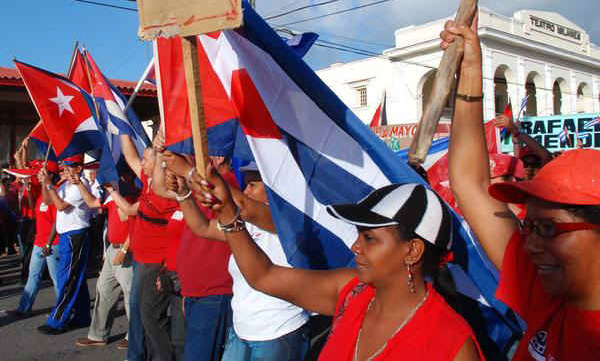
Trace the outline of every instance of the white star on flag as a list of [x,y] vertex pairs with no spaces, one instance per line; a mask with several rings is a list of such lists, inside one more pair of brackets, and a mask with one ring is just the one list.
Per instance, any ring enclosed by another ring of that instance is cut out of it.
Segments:
[[54,98],[49,98],[50,101],[57,104],[59,108],[59,117],[62,116],[63,111],[66,110],[74,114],[74,112],[70,104],[70,102],[74,97],[75,96],[65,95],[63,94],[59,87],[57,87],[57,96]]

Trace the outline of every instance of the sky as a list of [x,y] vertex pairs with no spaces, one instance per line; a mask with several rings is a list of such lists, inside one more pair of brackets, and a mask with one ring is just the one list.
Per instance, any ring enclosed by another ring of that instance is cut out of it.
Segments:
[[[0,7],[1,18],[0,27],[0,66],[13,67],[12,61],[15,57],[19,60],[55,72],[66,72],[76,40],[88,49],[105,75],[111,78],[135,80],[139,78],[152,57],[152,47],[150,42],[142,41],[137,38],[138,17],[136,12],[88,4],[73,0],[2,0]],[[459,0],[391,0],[357,10],[291,25],[286,24],[304,19],[371,3],[377,0],[255,0],[257,12],[265,18],[304,6],[328,2],[324,5],[316,6],[268,21],[273,26],[286,28],[297,31],[312,31],[319,34],[321,40],[353,47],[365,51],[379,53],[394,46],[394,30],[411,25],[418,25],[452,15],[456,10]],[[511,16],[515,11],[526,9],[557,12],[584,29],[590,36],[593,43],[600,45],[600,27],[596,19],[600,13],[600,0],[559,1],[555,0],[515,0],[502,2],[495,0],[480,0],[479,5],[506,16]],[[347,62],[367,56],[316,46],[310,50],[304,60],[316,71],[336,62]],[[131,0],[90,0],[96,2],[124,7],[135,8],[137,4]]]

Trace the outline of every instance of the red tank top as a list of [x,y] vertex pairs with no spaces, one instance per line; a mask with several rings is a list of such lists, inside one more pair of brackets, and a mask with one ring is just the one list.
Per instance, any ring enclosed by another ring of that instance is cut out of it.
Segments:
[[[435,290],[430,283],[426,283],[429,293],[423,305],[419,308],[410,321],[389,340],[386,347],[375,359],[376,361],[389,360],[442,360],[453,360],[469,337],[471,338],[478,348],[481,360],[484,360],[472,330],[465,320],[453,310]],[[359,282],[357,277],[346,285],[340,293],[336,309],[335,318],[329,338],[320,355],[319,361],[352,361],[359,331],[369,303],[375,294],[375,289]]]

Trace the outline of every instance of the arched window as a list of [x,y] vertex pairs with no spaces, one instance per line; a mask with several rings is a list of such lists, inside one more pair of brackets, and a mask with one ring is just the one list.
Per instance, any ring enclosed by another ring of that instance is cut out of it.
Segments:
[[584,82],[579,84],[577,91],[577,98],[576,111],[582,113],[593,113],[593,100],[591,88],[587,83]]
[[537,89],[541,84],[542,78],[537,72],[533,71],[528,74],[525,85],[526,94],[528,97],[526,108],[523,115],[530,116],[538,116],[537,93]]
[[562,78],[557,78],[553,84],[553,90],[552,88],[553,96],[553,111],[555,115],[564,114],[565,110],[563,95],[566,85],[566,81]]
[[[426,105],[430,100],[431,94],[433,87],[434,80],[436,75],[436,70],[431,70],[423,76],[420,82],[420,88],[422,104],[421,109],[421,116],[425,109]],[[450,120],[452,116],[452,110],[453,106],[452,102],[454,98],[452,92],[447,101],[444,109],[442,113],[441,118],[446,120]],[[454,80],[451,89],[455,89],[456,84],[456,80]]]
[[507,73],[509,71],[507,65],[501,65],[495,70],[494,81],[494,87],[495,113],[498,114],[503,113],[509,101]]

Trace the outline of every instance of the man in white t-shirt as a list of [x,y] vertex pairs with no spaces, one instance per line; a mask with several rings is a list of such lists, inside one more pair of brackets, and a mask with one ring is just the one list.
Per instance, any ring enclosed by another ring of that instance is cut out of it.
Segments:
[[[54,204],[57,210],[56,229],[59,236],[59,253],[60,261],[57,276],[57,284],[59,292],[57,302],[46,323],[37,329],[41,332],[47,334],[60,334],[66,331],[68,326],[79,327],[88,327],[91,321],[90,312],[90,299],[85,276],[87,268],[89,246],[88,229],[90,225],[90,210],[84,200],[77,185],[73,184],[70,180],[74,175],[81,175],[83,170],[83,154],[70,157],[64,160],[65,170],[67,174],[67,181],[62,183],[56,190],[48,181],[47,174],[42,170],[39,176],[42,187],[42,194],[46,202]],[[81,182],[89,189],[89,183],[85,178],[81,178]]]

